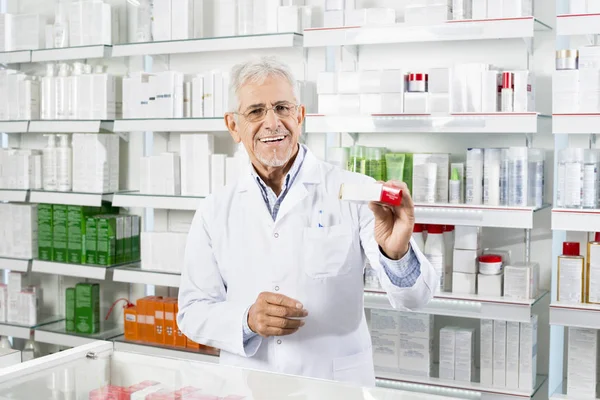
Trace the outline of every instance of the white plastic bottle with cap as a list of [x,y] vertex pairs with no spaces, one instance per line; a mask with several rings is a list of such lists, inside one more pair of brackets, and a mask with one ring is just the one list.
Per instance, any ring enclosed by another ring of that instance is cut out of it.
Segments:
[[443,225],[428,225],[427,232],[428,232],[424,250],[424,254],[425,256],[434,268],[440,279],[438,291],[439,292],[444,290],[445,254],[445,247],[443,233]]
[[425,244],[424,225],[420,224],[414,224],[412,236],[418,248],[423,252],[425,248]]
[[80,83],[81,75],[83,75],[83,64],[78,62],[73,64],[73,71],[72,75],[67,78],[68,82],[69,96],[70,99],[68,103],[69,107],[67,111],[68,119],[73,120],[82,119],[79,111],[81,103],[81,97],[79,93],[80,87]]
[[0,336],[0,348],[7,349],[12,349],[12,346],[7,336]]
[[503,77],[501,93],[501,112],[514,112],[514,77],[513,73],[509,72],[504,72]]
[[46,75],[42,79],[42,84],[41,115],[41,119],[45,120],[49,120],[56,119],[55,92],[56,91],[55,84],[55,65],[49,62],[46,66]]
[[72,148],[70,147],[69,134],[59,134],[60,141],[60,145],[57,149],[57,190],[63,192],[67,192],[72,190]]
[[68,119],[70,106],[70,93],[69,86],[70,82],[68,78],[69,76],[69,66],[63,63],[59,65],[59,69],[58,76],[55,80],[55,91],[56,89],[55,97],[56,115],[56,119],[63,120]]
[[57,182],[57,158],[56,135],[52,134],[47,134],[48,140],[47,146],[43,149],[42,156],[42,166],[43,170],[42,175],[42,181],[43,189],[47,191],[56,191],[58,187]]

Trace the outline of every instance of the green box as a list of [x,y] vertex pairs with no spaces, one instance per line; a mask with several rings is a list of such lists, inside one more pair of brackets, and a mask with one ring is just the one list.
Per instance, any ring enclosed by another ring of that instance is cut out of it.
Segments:
[[133,221],[133,217],[126,214],[124,222],[124,231],[125,229],[124,238],[124,262],[130,262],[133,260],[132,251],[132,239]]
[[53,208],[51,204],[38,204],[38,258],[41,260],[52,261],[53,257]]
[[86,229],[86,223],[87,217],[100,213],[100,207],[68,206],[68,253],[68,262],[75,264],[82,264],[86,262],[85,257],[84,245]]
[[67,332],[75,332],[75,288],[67,288],[65,296],[65,303],[66,307],[65,311],[66,329]]
[[68,261],[67,255],[68,235],[68,206],[64,205],[53,205],[53,261],[65,263]]
[[403,175],[404,181],[408,187],[410,193],[412,194],[413,192],[412,188],[413,186],[413,154],[411,153],[406,153],[405,156],[404,167],[404,171]]
[[117,218],[113,215],[103,215],[97,217],[97,257],[96,264],[108,266],[115,264],[116,254],[116,246]]
[[139,261],[141,258],[140,238],[141,224],[141,219],[138,215],[133,215],[132,218],[132,261]]
[[97,232],[97,217],[89,217],[86,219],[85,240],[84,244],[85,248],[84,250],[85,254],[85,264],[97,264],[97,241],[98,237]]
[[99,284],[82,283],[78,283],[75,288],[75,329],[77,333],[91,334],[98,333],[100,329],[100,291]]
[[126,216],[120,215],[116,217],[117,224],[116,237],[116,264],[120,264],[124,263],[125,253],[125,224]]

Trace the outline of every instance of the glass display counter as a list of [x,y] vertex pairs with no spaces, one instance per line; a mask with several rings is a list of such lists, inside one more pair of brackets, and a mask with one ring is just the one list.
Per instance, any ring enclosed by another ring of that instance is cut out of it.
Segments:
[[0,400],[10,399],[93,400],[107,399],[116,400],[165,400],[169,399],[210,400],[313,400],[333,399],[356,400],[447,400],[451,398],[380,388],[365,388],[328,381],[242,369],[197,361],[146,355],[114,349],[112,342],[99,341],[0,370]]

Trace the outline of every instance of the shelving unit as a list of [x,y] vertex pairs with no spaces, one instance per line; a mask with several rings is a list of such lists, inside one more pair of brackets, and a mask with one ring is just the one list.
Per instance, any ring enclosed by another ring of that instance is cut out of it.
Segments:
[[33,272],[65,276],[69,276],[89,279],[104,280],[108,279],[111,277],[108,273],[118,266],[134,266],[138,263],[132,263],[116,265],[107,267],[103,266],[90,265],[72,264],[49,261],[33,260],[32,267]]
[[102,133],[113,132],[113,121],[87,120],[33,120],[29,122],[29,127],[28,132],[37,133]]
[[558,36],[591,35],[596,34],[600,34],[600,14],[563,14],[557,16],[556,32]]
[[[543,291],[536,299],[524,300],[518,300],[501,297],[492,297],[447,293],[437,294],[434,298],[424,309],[414,311],[428,314],[449,316],[465,318],[501,320],[528,323],[531,319],[532,314],[539,314],[547,309],[549,302],[549,292]],[[365,308],[393,310],[385,293],[377,290],[366,289],[364,297]]]
[[457,114],[439,115],[421,114],[417,115],[397,114],[380,114],[369,116],[356,116],[350,115],[328,116],[320,114],[309,114],[306,119],[306,133],[340,132],[367,133],[404,133],[427,132],[454,133],[538,133],[538,119],[548,117],[537,113],[497,113],[491,114],[473,113],[471,114]]
[[193,350],[186,349],[167,346],[163,346],[156,344],[151,344],[139,342],[133,342],[125,340],[123,336],[119,336],[113,339],[115,349],[125,351],[142,354],[190,360],[200,361],[210,363],[219,363],[219,355],[207,354]]
[[597,231],[600,227],[600,210],[595,210],[554,208],[552,211],[552,229],[561,231],[590,232]]
[[146,131],[161,132],[228,132],[223,117],[218,118],[192,118],[170,119],[126,119],[114,121],[114,132],[146,132]]
[[177,273],[172,273],[164,271],[160,271],[144,270],[140,268],[128,267],[118,267],[113,270],[113,275],[112,280],[116,282],[134,283],[139,284],[173,287],[178,288],[181,280],[181,275]]
[[6,257],[0,257],[0,270],[7,270],[26,273],[26,272],[30,271],[31,267],[32,260],[28,259],[22,259]]
[[29,195],[29,190],[9,189],[0,189],[0,202],[27,202]]
[[553,130],[554,134],[596,134],[600,133],[600,114],[589,113],[587,114],[554,114],[552,119],[553,123]]
[[106,45],[91,45],[87,46],[82,46],[34,50],[31,53],[31,62],[40,62],[63,61],[86,59],[96,59],[109,57],[112,46]]
[[114,194],[112,202],[113,206],[129,208],[148,208],[174,210],[183,210],[194,211],[201,207],[205,199],[201,197],[180,196],[152,195],[141,194],[136,191],[127,191],[125,192],[119,192]]
[[590,304],[562,304],[558,302],[553,302],[550,306],[550,324],[567,327],[573,327],[595,329],[600,330],[600,305]]
[[108,340],[123,335],[123,326],[106,324],[101,320],[101,329],[99,333],[93,334],[80,334],[73,332],[67,332],[65,326],[65,320],[62,321],[37,327],[34,331],[34,340],[44,343],[68,347],[74,347],[88,344],[98,340]]
[[111,202],[113,198],[113,193],[93,193],[71,192],[62,192],[46,191],[32,190],[30,193],[30,202],[33,203],[56,204],[70,205],[89,206],[98,207],[102,205],[102,202]]
[[0,335],[5,336],[13,337],[26,340],[30,338],[34,330],[45,325],[55,323],[62,320],[64,317],[56,316],[52,316],[48,317],[41,318],[36,325],[31,326],[27,326],[11,323],[5,322],[0,324]]
[[9,133],[18,133],[27,132],[29,125],[29,121],[25,120],[19,121],[0,121],[0,132]]
[[18,51],[0,52],[0,64],[14,64],[27,63],[31,62],[31,50],[21,50],[23,51]]
[[549,26],[532,17],[519,18],[449,21],[445,23],[422,26],[406,24],[398,24],[386,26],[379,26],[361,27],[357,26],[333,28],[312,28],[304,31],[304,47],[311,47],[378,44],[403,43],[412,43],[452,41],[527,38],[532,38],[535,30],[550,30]]

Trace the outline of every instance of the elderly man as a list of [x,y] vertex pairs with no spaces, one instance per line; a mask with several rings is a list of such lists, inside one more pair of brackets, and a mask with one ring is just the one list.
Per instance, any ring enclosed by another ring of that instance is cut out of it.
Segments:
[[287,66],[267,57],[233,67],[231,75],[231,112],[226,113],[225,122],[235,143],[243,143],[252,164],[238,182],[212,194],[194,217],[188,239],[179,298],[178,325],[187,337],[197,342],[221,349],[221,364],[356,383],[370,387],[375,383],[371,343],[363,306],[363,270],[368,259],[394,307],[401,310],[423,307],[431,298],[439,279],[432,267],[411,239],[414,222],[414,207],[406,185],[400,182],[391,183],[403,189],[402,206],[392,207],[378,203],[367,204],[341,201],[338,196],[342,183],[370,184],[372,178],[339,169],[318,159],[306,146],[298,144],[306,109],[299,102],[295,79]]

